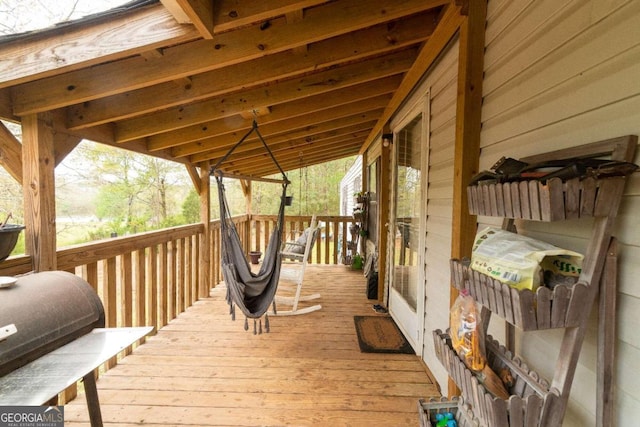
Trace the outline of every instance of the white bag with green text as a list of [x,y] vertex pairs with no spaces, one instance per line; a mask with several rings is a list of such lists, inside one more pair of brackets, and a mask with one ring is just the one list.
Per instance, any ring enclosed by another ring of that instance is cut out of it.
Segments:
[[492,278],[518,289],[528,289],[535,291],[539,285],[543,284],[543,277],[545,272],[560,276],[578,277],[581,271],[583,255],[569,250],[562,249],[547,243],[521,235],[497,228],[489,227],[477,233],[472,251],[471,268]]

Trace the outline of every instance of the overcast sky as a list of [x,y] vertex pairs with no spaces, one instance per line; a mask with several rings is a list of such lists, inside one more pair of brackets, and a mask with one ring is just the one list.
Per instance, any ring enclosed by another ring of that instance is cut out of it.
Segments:
[[18,33],[47,27],[63,21],[77,19],[95,13],[110,9],[129,2],[131,0],[0,0],[0,34]]

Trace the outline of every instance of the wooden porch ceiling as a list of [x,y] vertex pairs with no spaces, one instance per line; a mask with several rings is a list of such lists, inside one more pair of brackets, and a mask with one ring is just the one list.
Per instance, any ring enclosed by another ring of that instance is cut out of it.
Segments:
[[[36,33],[0,40],[0,118],[18,122],[31,115],[48,113],[57,134],[56,152],[62,156],[83,138],[197,166],[214,163],[251,128],[253,111],[257,111],[259,129],[285,171],[356,154],[379,132],[396,102],[399,87],[407,91],[406,76],[424,73],[424,63],[418,61],[430,47],[427,42],[440,25],[449,25],[445,12],[456,9],[453,0],[360,1],[276,0],[261,2],[239,2],[235,0],[139,0],[120,10]],[[256,138],[250,139],[222,167],[228,172],[246,175],[263,176],[278,172]],[[3,151],[18,149],[17,143],[0,132]],[[4,159],[5,167],[19,169],[19,165]]]

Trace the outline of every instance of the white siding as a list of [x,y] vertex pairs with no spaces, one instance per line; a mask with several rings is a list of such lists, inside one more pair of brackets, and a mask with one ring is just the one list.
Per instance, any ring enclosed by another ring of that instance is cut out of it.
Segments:
[[[486,169],[502,156],[519,157],[628,134],[640,135],[640,1],[596,0],[559,1],[555,0],[489,0],[486,40],[484,99],[482,114],[481,152],[480,169]],[[617,334],[615,425],[635,425],[640,416],[640,299],[640,230],[638,216],[640,209],[640,177],[634,176],[626,190],[615,232],[620,242],[618,297]],[[583,345],[564,426],[595,426],[597,336],[594,310],[589,331]],[[519,334],[517,350],[529,364],[547,378],[552,378],[562,331]],[[584,251],[590,221],[570,221],[559,224],[517,224],[527,234],[567,248]],[[495,219],[480,217],[478,221],[496,223]],[[498,330],[500,325],[492,320],[492,330]]]
[[429,142],[428,165],[423,166],[423,170],[428,170],[426,241],[425,248],[425,307],[423,348],[418,350],[446,395],[448,373],[435,356],[432,333],[436,329],[446,329],[448,325],[450,276],[449,271],[449,259],[451,247],[453,168],[458,58],[458,41],[453,41],[430,71],[403,108],[397,113],[396,117],[402,117],[418,103],[422,102],[426,93],[430,93]]
[[435,356],[432,333],[436,329],[447,329],[449,322],[449,286],[450,282],[449,261],[451,250],[453,167],[455,131],[458,55],[459,44],[456,40],[449,48],[429,76],[428,80],[431,98],[430,109],[430,149],[428,159],[429,163],[426,238],[425,275],[425,309],[423,351],[423,359],[441,386],[443,394],[447,394],[447,372]]
[[350,168],[340,182],[340,215],[345,216],[351,215],[355,206],[355,202],[354,193],[362,191],[362,156],[358,156]]

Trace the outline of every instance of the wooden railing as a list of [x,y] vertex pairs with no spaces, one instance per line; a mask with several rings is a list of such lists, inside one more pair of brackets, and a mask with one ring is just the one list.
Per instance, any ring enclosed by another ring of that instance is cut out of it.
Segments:
[[[320,234],[314,246],[310,262],[321,264],[340,264],[347,248],[347,242],[352,239],[349,233],[349,227],[354,221],[352,216],[317,216],[316,218],[321,227]],[[264,251],[277,217],[264,215],[253,215],[251,219],[250,242],[249,250]],[[283,241],[291,241],[311,223],[311,216],[286,216],[285,220]]]
[[[99,294],[105,307],[107,327],[149,326],[162,327],[196,301],[200,292],[198,278],[200,265],[199,258],[200,243],[204,229],[203,224],[193,224],[62,248],[57,251],[57,268],[77,274],[87,281]],[[352,217],[334,216],[317,216],[322,228],[312,254],[311,262],[323,264],[338,264],[350,238],[348,228],[353,221]],[[276,216],[242,215],[233,218],[247,252],[254,250],[264,251],[275,222]],[[211,258],[209,275],[212,287],[223,280],[220,265],[220,221],[212,221],[210,225],[210,248]],[[10,257],[0,264],[0,275],[16,276],[31,272],[31,260],[29,256]],[[286,216],[284,241],[294,239],[295,233],[309,226],[311,216]]]
[[[200,268],[199,253],[204,231],[203,224],[193,224],[62,248],[57,251],[57,269],[74,273],[86,280],[96,291],[102,300],[105,310],[106,327],[155,326],[156,330],[164,326],[196,301],[201,294],[208,294],[208,290],[201,289],[199,281]],[[324,216],[317,219],[325,224],[313,252],[312,263],[336,264],[340,261],[339,250],[346,247],[350,217]],[[258,249],[264,252],[275,218],[267,216],[255,216],[250,220],[248,215],[241,215],[233,218],[247,252]],[[209,274],[211,288],[223,280],[220,264],[220,221],[212,221],[210,225],[210,253]],[[0,263],[0,275],[15,276],[32,272],[31,256],[15,256]],[[309,225],[311,217],[286,217],[284,241],[292,237],[295,230],[302,230]],[[61,404],[74,397],[76,388],[72,386],[61,398]],[[117,360],[112,360],[103,367],[108,370]]]

